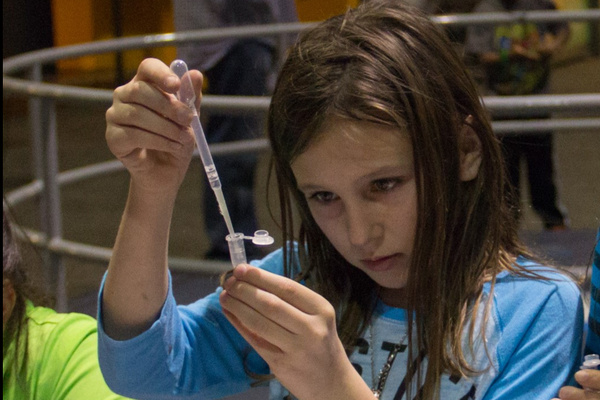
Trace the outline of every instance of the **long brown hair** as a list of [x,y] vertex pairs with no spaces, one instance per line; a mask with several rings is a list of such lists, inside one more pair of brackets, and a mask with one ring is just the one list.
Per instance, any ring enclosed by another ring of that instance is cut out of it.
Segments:
[[[332,117],[373,122],[396,127],[409,134],[413,146],[418,202],[418,221],[407,287],[409,326],[416,326],[416,339],[409,333],[409,352],[415,347],[426,352],[428,359],[423,396],[427,399],[439,396],[440,374],[444,372],[462,375],[477,373],[468,365],[461,343],[461,335],[480,306],[483,284],[487,279],[494,286],[496,273],[505,270],[527,275],[513,260],[517,254],[529,254],[517,240],[515,219],[508,210],[504,188],[506,184],[501,151],[475,87],[464,65],[441,29],[424,15],[397,2],[370,0],[340,16],[334,17],[301,34],[289,53],[278,79],[269,111],[268,132],[272,148],[272,161],[278,185],[284,243],[297,240],[302,274],[310,287],[327,298],[339,312],[338,327],[339,335],[349,353],[358,337],[368,324],[377,294],[377,285],[363,273],[349,264],[333,247],[313,219],[303,195],[298,189],[290,165],[298,155],[308,148],[327,120]],[[468,118],[481,143],[482,162],[477,178],[463,183],[459,178],[458,134]],[[291,248],[284,248],[285,270],[289,277],[294,259]],[[294,226],[294,207],[299,215],[299,227]],[[421,384],[420,365],[417,365],[417,383]]]
[[[19,242],[15,236],[14,227],[18,229],[18,225],[11,221],[7,211],[8,205],[4,202],[3,207],[3,280],[8,279],[15,292],[15,304],[6,325],[3,335],[3,358],[7,357],[11,344],[13,345],[10,351],[14,353],[14,363],[9,366],[12,372],[19,375],[18,381],[22,383],[24,388],[26,387],[20,376],[25,371],[27,360],[27,336],[22,337],[21,332],[27,327],[26,308],[26,301],[31,300],[37,305],[46,306],[50,305],[49,297],[43,288],[42,282],[34,277],[38,272],[32,262],[35,257],[29,253],[34,253],[33,247],[24,259]],[[24,356],[21,363],[18,357],[22,348]]]

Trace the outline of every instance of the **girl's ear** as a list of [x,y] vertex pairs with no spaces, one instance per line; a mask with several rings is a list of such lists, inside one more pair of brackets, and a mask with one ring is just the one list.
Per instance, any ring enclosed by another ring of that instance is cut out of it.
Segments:
[[468,181],[472,180],[477,176],[481,163],[482,158],[481,147],[481,142],[478,136],[472,127],[473,116],[469,115],[463,123],[460,131],[458,141],[460,157],[460,170],[459,177],[461,181]]

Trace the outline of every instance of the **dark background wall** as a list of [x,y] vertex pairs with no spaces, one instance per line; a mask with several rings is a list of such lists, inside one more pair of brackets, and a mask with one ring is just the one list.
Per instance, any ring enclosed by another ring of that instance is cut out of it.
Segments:
[[7,0],[3,0],[3,58],[8,57],[25,52],[54,46],[53,45],[52,17],[51,10],[51,0],[45,0],[23,1]]

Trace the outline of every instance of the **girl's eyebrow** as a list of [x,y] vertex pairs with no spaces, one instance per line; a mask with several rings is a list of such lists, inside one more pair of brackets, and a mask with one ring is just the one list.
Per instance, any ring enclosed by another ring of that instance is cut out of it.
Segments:
[[[359,183],[364,181],[369,182],[370,181],[394,176],[403,175],[407,174],[406,168],[403,166],[398,165],[394,166],[384,166],[378,169],[358,178]],[[310,182],[306,183],[297,185],[298,189],[303,192],[312,191],[328,191],[328,189],[317,183],[313,183]]]
[[305,184],[298,184],[297,187],[300,191],[304,192],[321,191],[328,190],[326,189],[320,185],[312,183],[307,183]]
[[407,166],[403,165],[394,165],[392,166],[384,166],[368,174],[364,175],[361,179],[371,180],[372,179],[379,179],[388,175],[402,175],[406,173]]

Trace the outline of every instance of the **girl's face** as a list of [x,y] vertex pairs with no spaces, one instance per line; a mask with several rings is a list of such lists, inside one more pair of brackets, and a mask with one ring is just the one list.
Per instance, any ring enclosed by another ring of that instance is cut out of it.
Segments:
[[300,189],[305,195],[312,215],[316,222],[338,252],[350,263],[363,271],[385,290],[381,294],[403,288],[406,284],[416,229],[417,213],[417,201],[413,162],[412,144],[407,134],[399,129],[373,123],[353,121],[338,118],[330,120],[316,140],[292,163],[292,169]]

